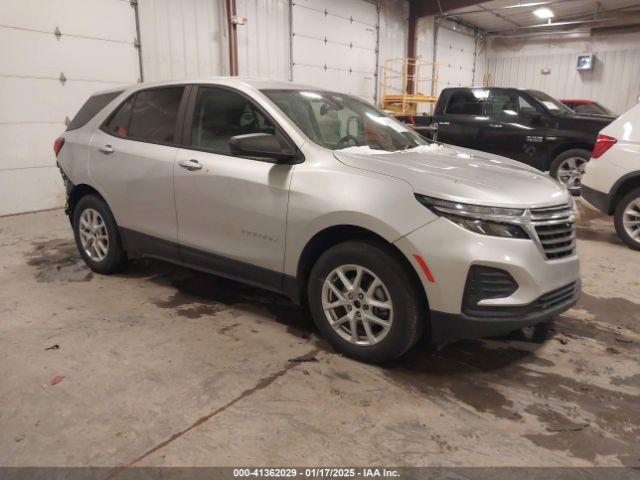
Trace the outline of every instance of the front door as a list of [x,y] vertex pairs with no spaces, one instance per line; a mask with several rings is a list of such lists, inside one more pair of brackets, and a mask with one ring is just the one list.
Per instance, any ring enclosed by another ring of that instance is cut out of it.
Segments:
[[489,108],[489,120],[481,131],[482,143],[486,145],[488,152],[508,157],[538,168],[543,164],[546,157],[545,126],[544,114],[536,109],[526,98],[516,91],[496,90],[491,93]]
[[185,123],[185,147],[178,152],[175,165],[175,187],[179,242],[183,261],[188,264],[267,287],[279,289],[283,268],[288,198],[290,179],[294,167],[232,155],[229,143],[230,138],[236,135],[259,133],[279,134],[275,125],[252,100],[235,90],[216,86],[200,86],[194,94],[196,99]]
[[480,130],[489,122],[486,113],[486,108],[489,91],[485,89],[464,89],[462,90],[454,90],[450,95],[442,112],[436,112],[434,119],[437,124],[437,140],[444,143],[480,150],[485,148],[480,142]]

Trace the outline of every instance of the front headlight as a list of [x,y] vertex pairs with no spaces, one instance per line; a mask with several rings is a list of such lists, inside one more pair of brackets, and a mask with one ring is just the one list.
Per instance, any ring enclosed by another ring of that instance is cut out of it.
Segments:
[[416,199],[434,213],[447,219],[470,231],[481,234],[501,237],[525,239],[531,238],[520,224],[523,223],[524,209],[519,209],[474,205],[438,199],[416,194]]

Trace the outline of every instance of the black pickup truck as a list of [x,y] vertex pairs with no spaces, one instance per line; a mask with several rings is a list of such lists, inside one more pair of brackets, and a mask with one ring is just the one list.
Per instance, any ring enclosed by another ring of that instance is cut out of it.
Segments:
[[579,194],[581,177],[600,130],[613,121],[614,117],[597,117],[577,114],[557,100],[540,91],[509,88],[450,88],[444,89],[440,95],[434,111],[433,121],[437,126],[437,141],[470,148],[509,157],[550,173],[575,194]]

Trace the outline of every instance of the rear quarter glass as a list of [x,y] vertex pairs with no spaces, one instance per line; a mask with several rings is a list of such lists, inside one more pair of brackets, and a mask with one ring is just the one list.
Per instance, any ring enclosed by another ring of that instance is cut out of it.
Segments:
[[87,100],[74,117],[67,127],[67,131],[77,129],[82,127],[85,125],[99,112],[109,103],[124,91],[116,91],[92,96]]

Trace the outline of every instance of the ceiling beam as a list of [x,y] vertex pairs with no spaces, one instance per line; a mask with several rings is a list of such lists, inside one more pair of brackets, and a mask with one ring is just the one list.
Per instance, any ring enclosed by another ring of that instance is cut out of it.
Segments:
[[536,30],[539,29],[549,29],[549,33],[553,33],[553,28],[591,24],[599,24],[620,21],[624,23],[637,23],[638,15],[640,15],[640,11],[624,12],[630,8],[639,8],[639,5],[635,5],[612,10],[601,10],[599,16],[594,19],[592,15],[584,14],[576,15],[559,18],[550,22],[524,26],[514,29],[506,29],[487,32],[489,36],[502,33]]
[[458,16],[470,14],[485,13],[498,13],[500,12],[507,13],[511,11],[515,11],[520,8],[528,8],[546,6],[551,6],[555,4],[582,1],[584,0],[548,0],[544,1],[528,2],[517,4],[500,7],[487,8],[480,5],[478,9],[459,12],[455,12],[445,11],[444,16]]
[[432,15],[438,15],[455,9],[464,8],[488,1],[489,0],[484,0],[480,1],[476,0],[410,0],[410,18],[419,18]]
[[506,17],[495,11],[488,9],[487,9],[481,5],[478,6],[484,11],[490,13],[496,17],[519,28],[521,25],[514,21]]

